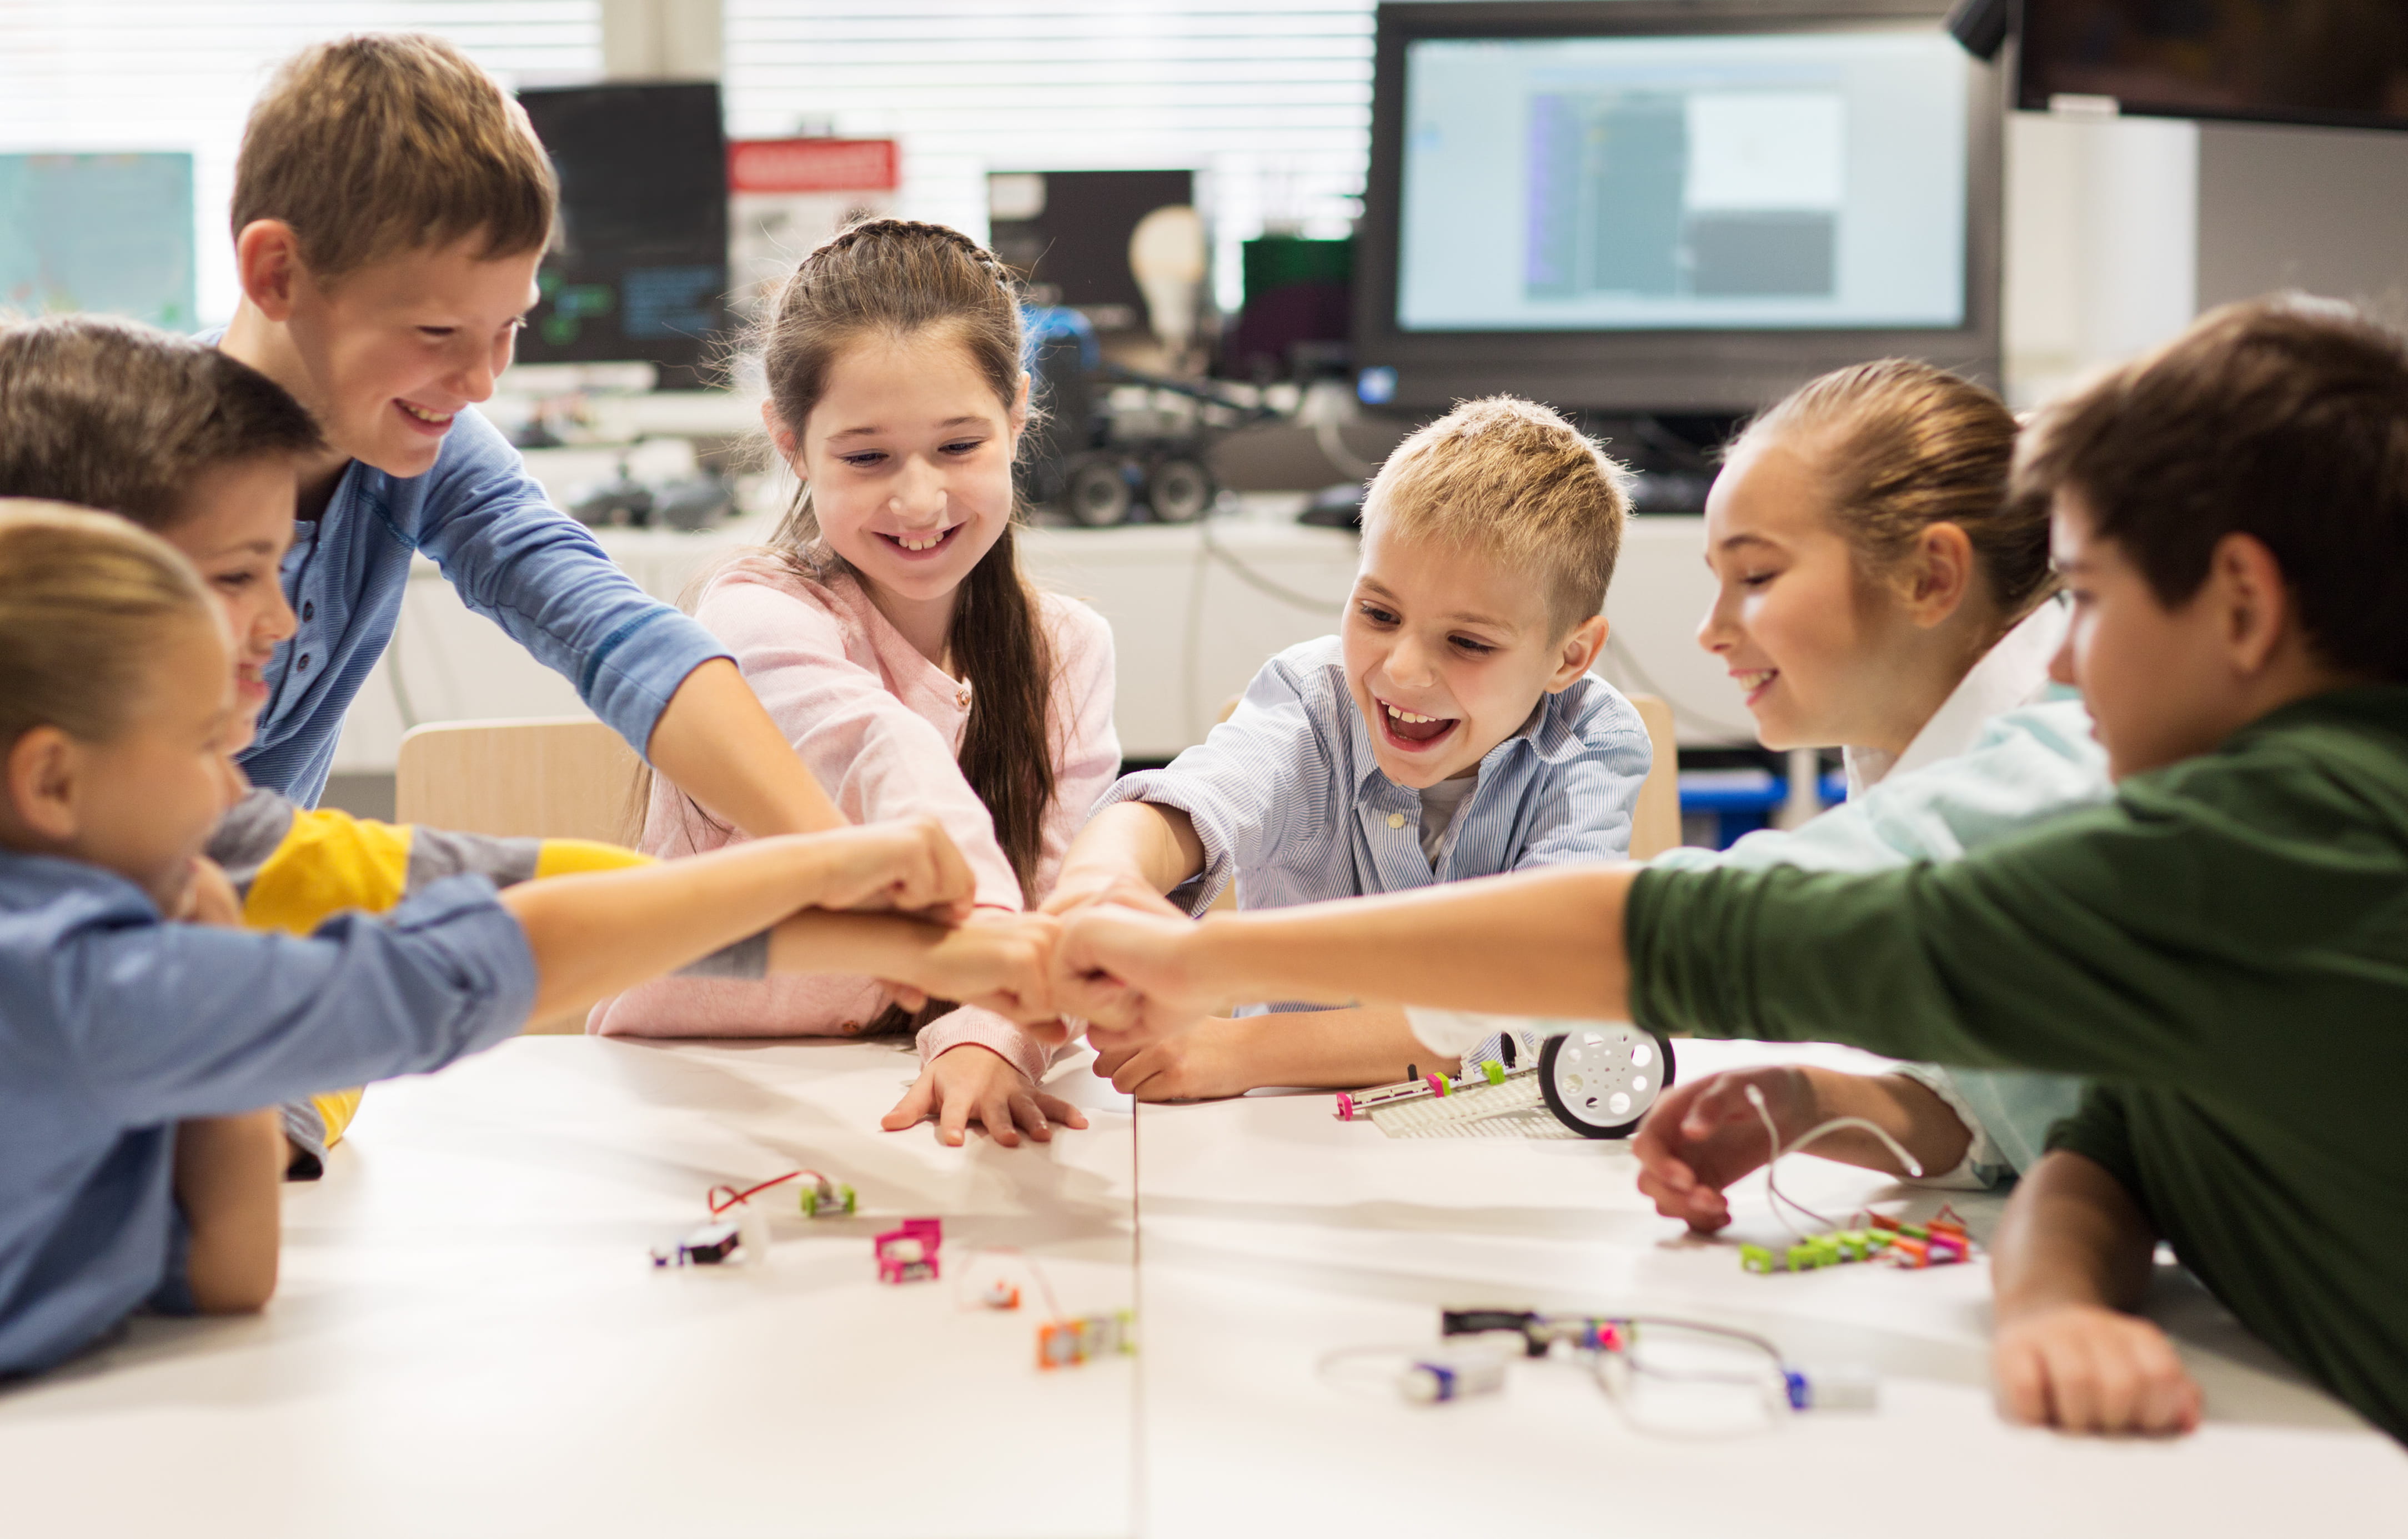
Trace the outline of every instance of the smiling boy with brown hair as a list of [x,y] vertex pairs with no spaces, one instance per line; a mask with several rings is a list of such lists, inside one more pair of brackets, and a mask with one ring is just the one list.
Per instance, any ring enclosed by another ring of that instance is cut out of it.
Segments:
[[[2408,1068],[2408,341],[2337,307],[2278,301],[2227,308],[2050,413],[2032,439],[2018,481],[2054,502],[2055,555],[2076,610],[2058,676],[2082,686],[2118,783],[2116,799],[1950,862],[1870,875],[1614,868],[1524,876],[1285,914],[1271,928],[1242,914],[1190,926],[1098,908],[1072,918],[1056,956],[1056,1005],[1108,1022],[1261,991],[1598,1018],[1698,1034],[1846,1042],[1899,1057],[2086,1074],[2095,1083],[2014,1199],[1994,1242],[1995,1373],[2007,1413],[2079,1431],[2170,1432],[2197,1425],[2202,1401],[2160,1330],[2136,1314],[2160,1236],[2252,1330],[2396,1437],[2408,1436],[2407,1126],[2395,1102]],[[1666,1146],[1676,1158],[1688,1130],[1648,1128]]]
[[305,49],[280,69],[251,114],[237,163],[231,214],[243,300],[218,345],[285,387],[314,415],[328,446],[301,465],[298,538],[282,571],[299,626],[266,669],[270,697],[242,766],[254,781],[310,806],[322,791],[346,709],[391,639],[410,562],[421,553],[436,560],[463,599],[576,684],[586,704],[711,813],[757,836],[840,826],[842,821],[709,633],[625,578],[583,528],[551,506],[512,449],[474,410],[508,365],[553,223],[554,176],[523,110],[453,46],[425,36],[372,34]]

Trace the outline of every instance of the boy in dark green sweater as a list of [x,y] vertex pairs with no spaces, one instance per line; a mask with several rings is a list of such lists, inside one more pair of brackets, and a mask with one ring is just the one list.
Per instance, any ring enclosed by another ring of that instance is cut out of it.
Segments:
[[[2076,615],[2057,675],[2082,687],[2119,784],[2116,800],[1954,861],[1870,875],[1598,868],[1471,882],[1399,897],[1182,923],[1099,909],[1072,919],[1056,956],[1056,1004],[1114,1028],[1193,1016],[1226,997],[1383,1000],[1559,1016],[1628,1018],[1670,1032],[1847,1042],[1899,1057],[2084,1073],[2095,1086],[2014,1197],[1993,1244],[1997,1382],[2008,1415],[2081,1431],[2174,1432],[2197,1424],[2200,1398],[2162,1333],[2134,1310],[2160,1236],[2253,1330],[2397,1437],[2408,1436],[2408,1126],[2394,1100],[2408,1084],[2408,346],[2339,309],[2282,300],[2229,308],[2053,411],[2027,442],[2021,489],[2053,498],[2056,553]],[[1642,1130],[1661,1207],[1676,1214],[1748,1130],[1666,1108]]]

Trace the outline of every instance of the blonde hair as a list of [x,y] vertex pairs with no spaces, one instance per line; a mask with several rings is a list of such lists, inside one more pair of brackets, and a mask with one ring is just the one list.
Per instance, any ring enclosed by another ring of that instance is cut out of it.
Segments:
[[2046,498],[2009,496],[2018,424],[2000,399],[1982,387],[1919,361],[1889,359],[1846,367],[1810,381],[1752,422],[1732,447],[1732,453],[1779,436],[1820,436],[1837,525],[1856,554],[1860,571],[1878,582],[1897,568],[1924,530],[1944,521],[1966,533],[1987,589],[2008,617],[2019,617],[2053,590]]
[[261,220],[281,220],[294,229],[304,263],[320,278],[336,278],[376,260],[481,235],[487,260],[539,251],[549,243],[556,197],[556,175],[523,108],[490,77],[451,43],[422,34],[353,36],[307,48],[281,65],[249,116],[238,154],[231,209],[233,233]]
[[1555,411],[1532,401],[1501,396],[1469,401],[1407,438],[1390,455],[1369,485],[1363,512],[1367,531],[1376,520],[1400,537],[1435,539],[1472,552],[1507,569],[1539,574],[1545,583],[1550,616],[1558,636],[1600,611],[1616,563],[1628,510],[1627,471]]
[[30,729],[51,725],[84,741],[106,742],[123,729],[178,623],[196,619],[215,625],[219,618],[194,569],[169,544],[119,517],[50,502],[0,497],[0,753],[7,753]]

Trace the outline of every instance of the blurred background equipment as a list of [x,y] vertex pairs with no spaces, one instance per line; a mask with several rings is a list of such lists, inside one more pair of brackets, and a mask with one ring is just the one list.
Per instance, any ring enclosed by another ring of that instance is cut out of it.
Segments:
[[2247,0],[2175,4],[2161,0],[2023,0],[2016,102],[2025,108],[2050,108],[2063,97],[2088,98],[2118,113],[2408,130],[2408,7],[2396,0]]
[[1225,332],[1218,372],[1229,378],[1258,381],[1306,379],[1345,368],[1352,303],[1353,239],[1312,239],[1287,234],[1268,234],[1241,243],[1242,307]]
[[730,235],[728,261],[733,286],[730,308],[738,322],[752,320],[802,257],[857,218],[894,213],[902,171],[898,141],[891,138],[816,138],[731,140],[727,148]]
[[0,153],[0,313],[103,312],[126,316],[173,330],[191,331],[198,325],[195,304],[194,167],[190,153]]
[[1182,204],[1154,209],[1140,219],[1128,238],[1127,262],[1145,301],[1147,321],[1172,368],[1183,367],[1197,328],[1209,266],[1206,224],[1194,208]]
[[1192,170],[1083,170],[1080,171],[995,171],[987,179],[990,244],[998,256],[1022,278],[1031,304],[1076,309],[1095,329],[1107,355],[1132,353],[1127,362],[1160,364],[1152,347],[1146,295],[1131,264],[1133,238],[1141,221],[1161,209],[1196,207],[1196,176]]
[[562,198],[554,245],[538,276],[541,297],[517,344],[519,359],[531,363],[642,361],[660,366],[659,383],[669,388],[697,388],[715,381],[719,338],[726,322],[729,243],[728,157],[716,82],[617,82],[567,89],[523,90],[518,94],[558,172]]

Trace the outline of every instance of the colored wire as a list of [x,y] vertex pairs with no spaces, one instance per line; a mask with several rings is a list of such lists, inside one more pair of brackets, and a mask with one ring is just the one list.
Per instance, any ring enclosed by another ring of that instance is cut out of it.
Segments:
[[[807,1176],[822,1184],[828,1184],[828,1177],[814,1170],[803,1169],[790,1172],[739,1191],[730,1185],[714,1186],[707,1195],[710,1211],[716,1215],[746,1201],[757,1193],[789,1181]],[[729,1195],[724,1203],[717,1199],[724,1192]]]
[[1784,1146],[1759,1087],[1752,1084],[1745,1087],[1745,1095],[1765,1128],[1771,1154],[1767,1166],[1767,1187],[1775,1215],[1800,1240],[1809,1237],[1783,1210],[1784,1203],[1828,1229],[1838,1228],[1837,1222],[1779,1191],[1774,1175],[1780,1158],[1799,1151],[1807,1144],[1842,1129],[1853,1127],[1871,1133],[1890,1150],[1913,1178],[1920,1178],[1924,1173],[1922,1166],[1890,1133],[1865,1118],[1850,1116],[1832,1118],[1813,1128]]

